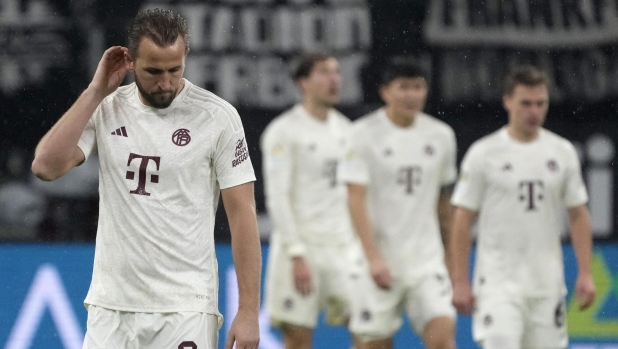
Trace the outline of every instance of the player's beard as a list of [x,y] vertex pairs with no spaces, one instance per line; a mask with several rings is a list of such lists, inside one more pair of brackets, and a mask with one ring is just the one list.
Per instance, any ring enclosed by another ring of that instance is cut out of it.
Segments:
[[135,78],[136,85],[139,91],[141,96],[151,106],[158,109],[163,109],[169,107],[177,94],[178,88],[175,88],[174,90],[166,92],[159,91],[155,92],[148,92],[141,84],[136,73]]

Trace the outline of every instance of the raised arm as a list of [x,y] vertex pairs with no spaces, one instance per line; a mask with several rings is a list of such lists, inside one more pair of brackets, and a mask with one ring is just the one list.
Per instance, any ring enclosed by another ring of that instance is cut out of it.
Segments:
[[592,247],[592,236],[590,226],[590,219],[588,211],[585,205],[580,205],[568,209],[569,221],[571,233],[571,240],[576,255],[578,267],[578,275],[575,288],[577,300],[581,310],[588,308],[594,300],[596,292],[591,271]]
[[392,280],[390,271],[386,263],[380,254],[373,235],[372,226],[366,208],[366,198],[367,186],[359,184],[347,183],[348,197],[348,203],[351,219],[355,230],[361,242],[370,266],[370,271],[373,278],[376,283],[380,288],[387,289],[391,288]]
[[238,282],[239,300],[238,312],[232,323],[226,344],[226,349],[231,349],[236,342],[236,349],[257,349],[259,342],[259,324],[258,326],[261,273],[261,251],[256,216],[256,208],[254,198],[253,182],[251,182],[221,190],[222,198],[229,222],[232,240],[232,250]]
[[85,158],[84,154],[77,144],[89,120],[103,99],[117,89],[131,67],[127,57],[127,48],[116,46],[105,51],[91,83],[73,105],[56,123],[41,140],[36,148],[34,160],[32,164],[32,171],[39,178],[46,181],[52,181],[64,175],[72,168],[82,163]]
[[477,212],[461,207],[456,207],[454,211],[450,237],[449,250],[450,270],[453,287],[453,304],[459,312],[465,315],[470,315],[474,308],[474,299],[469,280],[469,261],[471,246],[471,238],[470,229],[477,215]]

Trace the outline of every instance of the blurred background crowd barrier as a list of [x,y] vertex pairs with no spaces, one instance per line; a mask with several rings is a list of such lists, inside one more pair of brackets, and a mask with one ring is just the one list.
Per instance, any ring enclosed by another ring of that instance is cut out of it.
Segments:
[[[501,81],[509,68],[521,63],[532,63],[544,69],[551,78],[551,107],[545,127],[571,140],[578,149],[589,193],[593,232],[604,265],[618,266],[616,215],[617,184],[616,145],[618,141],[617,101],[618,97],[618,1],[604,0],[179,0],[139,1],[112,0],[0,0],[0,240],[6,246],[17,246],[13,242],[94,242],[98,207],[98,164],[96,156],[56,182],[44,183],[33,177],[29,169],[36,143],[88,85],[103,51],[111,45],[125,45],[128,22],[139,10],[155,7],[171,8],[186,18],[191,31],[190,52],[186,64],[185,78],[208,89],[235,105],[243,119],[249,150],[257,176],[256,193],[261,231],[265,242],[271,229],[265,209],[261,173],[261,156],[258,145],[260,134],[271,119],[300,99],[288,76],[289,69],[300,52],[326,50],[339,57],[343,79],[341,110],[353,120],[380,106],[376,85],[382,65],[393,57],[411,57],[420,61],[430,72],[430,95],[426,110],[451,125],[457,134],[459,160],[473,141],[507,123],[501,104]],[[618,328],[618,270],[607,267],[600,277],[607,286],[607,300],[593,321],[610,321],[603,331]],[[230,242],[223,208],[219,210],[215,237],[220,243]],[[9,317],[7,322],[0,322],[0,347],[4,344],[18,313],[0,313]],[[618,329],[598,347],[609,348],[618,340]],[[81,245],[62,245],[69,257],[78,252]],[[76,266],[90,272],[91,259],[89,255]],[[35,273],[16,274],[29,286]],[[575,336],[580,325],[576,322],[570,333]],[[74,295],[79,303],[86,289]],[[44,251],[47,245],[32,245]],[[80,309],[80,324],[85,312]],[[12,349],[28,346],[6,346]]]

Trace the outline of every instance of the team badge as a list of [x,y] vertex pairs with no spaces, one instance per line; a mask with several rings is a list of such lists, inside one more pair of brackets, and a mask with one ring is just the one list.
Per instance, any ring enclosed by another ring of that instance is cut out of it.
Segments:
[[434,154],[435,150],[432,145],[426,145],[424,149],[426,155],[431,156]]
[[493,322],[493,319],[491,315],[489,315],[489,314],[485,316],[483,322],[486,327],[490,327]]
[[552,159],[551,159],[547,162],[547,166],[550,171],[555,172],[559,169],[559,167],[556,161]]
[[367,321],[371,320],[372,316],[371,312],[368,310],[363,310],[361,314],[361,318],[365,321]]
[[502,168],[503,173],[504,172],[511,171],[513,167],[512,166],[510,163],[506,163]]
[[289,298],[284,301],[284,308],[287,310],[291,310],[293,308],[294,304],[293,300]]
[[189,134],[190,130],[183,128],[182,128],[175,131],[172,136],[172,141],[175,145],[180,146],[184,146],[190,143],[191,139],[190,135]]
[[383,153],[385,157],[388,157],[392,155],[393,154],[393,150],[390,148],[386,148],[388,149],[385,149]]

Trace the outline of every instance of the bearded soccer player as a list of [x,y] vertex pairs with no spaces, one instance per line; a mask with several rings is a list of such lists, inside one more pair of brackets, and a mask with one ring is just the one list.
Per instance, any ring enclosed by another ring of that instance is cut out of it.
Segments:
[[[85,304],[88,310],[88,322],[83,348],[217,348],[217,334],[223,320],[218,310],[218,285],[217,264],[214,247],[214,218],[220,192],[228,216],[232,237],[232,247],[238,278],[240,296],[239,309],[229,332],[226,348],[258,348],[259,336],[258,324],[260,268],[261,261],[253,192],[254,173],[247,151],[243,127],[239,115],[233,107],[222,99],[182,78],[189,46],[187,25],[183,18],[166,10],[154,9],[137,14],[130,27],[128,48],[115,46],[105,51],[91,83],[74,104],[41,140],[36,150],[32,170],[41,180],[55,180],[85,161],[94,151],[98,152],[100,160],[100,212],[92,280]],[[119,87],[128,71],[134,71],[135,83]]]
[[[453,303],[460,312],[467,315],[473,313],[473,338],[485,349],[555,349],[568,347],[568,338],[565,317],[565,287],[562,250],[560,235],[563,210],[567,208],[573,245],[577,258],[579,272],[575,288],[577,299],[582,309],[587,307],[594,301],[595,289],[591,275],[591,249],[592,243],[588,212],[586,206],[588,196],[582,179],[580,164],[574,147],[569,141],[543,128],[549,105],[548,79],[544,73],[531,66],[522,66],[506,78],[503,104],[508,113],[508,124],[501,129],[475,142],[465,155],[459,180],[452,199],[455,209],[451,243],[452,275],[454,290]],[[468,266],[471,243],[470,228],[478,215],[478,228],[477,255],[472,290],[468,279]]]
[[423,68],[413,61],[393,61],[383,73],[380,94],[386,106],[354,122],[348,145],[349,149],[341,170],[341,178],[347,183],[349,208],[354,227],[362,243],[369,264],[359,278],[350,327],[352,332],[362,343],[362,348],[378,349],[393,348],[392,337],[401,326],[403,310],[410,318],[414,331],[421,336],[427,348],[434,349],[454,348],[455,310],[451,303],[451,288],[444,257],[444,249],[440,231],[445,235],[450,216],[450,192],[456,177],[456,142],[453,130],[445,123],[422,112],[428,92],[427,76]]
[[354,237],[346,204],[345,186],[336,179],[336,169],[344,154],[345,133],[350,125],[350,120],[333,108],[340,100],[340,84],[339,65],[335,58],[327,54],[319,53],[303,55],[293,75],[304,96],[304,100],[273,120],[262,135],[261,146],[263,155],[265,184],[268,212],[275,225],[268,260],[266,287],[266,304],[272,324],[282,330],[285,347],[289,349],[311,349],[312,334],[321,311],[326,309],[328,323],[332,325],[344,325],[349,317],[350,293],[348,287],[355,257],[360,257],[360,247]]

